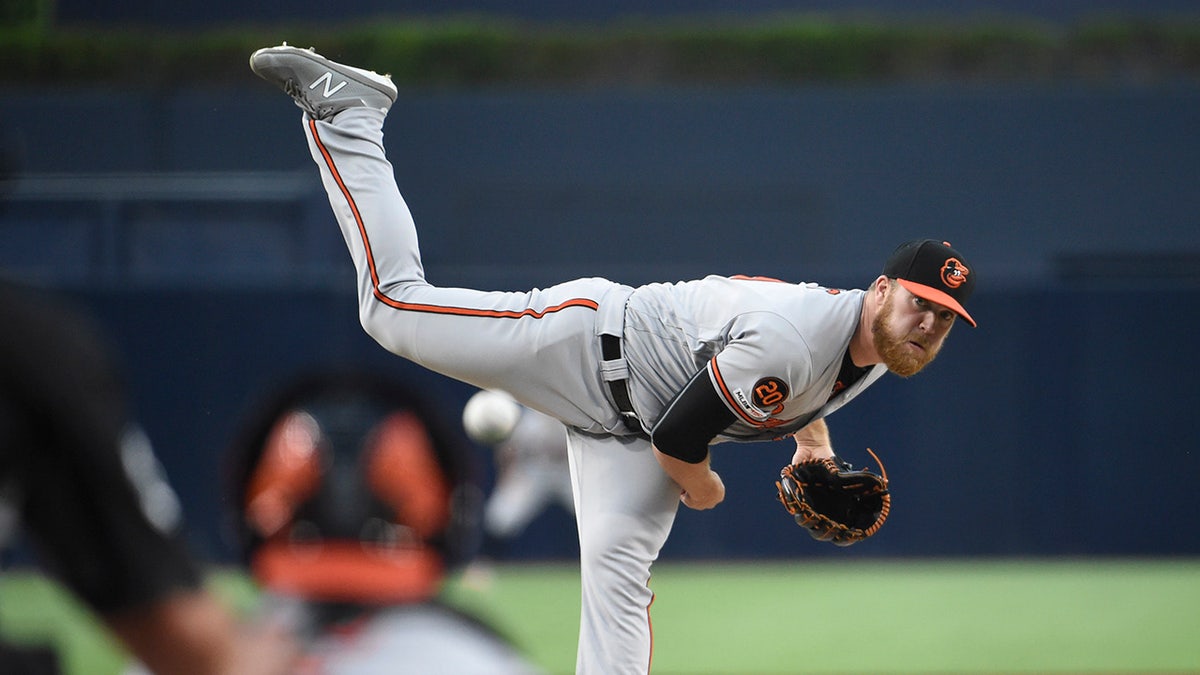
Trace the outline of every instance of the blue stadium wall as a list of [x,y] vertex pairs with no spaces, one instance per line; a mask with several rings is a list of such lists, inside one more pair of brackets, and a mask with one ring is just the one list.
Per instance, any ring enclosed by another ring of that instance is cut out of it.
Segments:
[[[814,544],[796,528],[775,504],[773,477],[791,454],[786,444],[722,445],[713,454],[730,492],[726,503],[710,513],[681,512],[664,558],[958,555],[1194,555],[1200,552],[1200,524],[1189,514],[1200,460],[1192,416],[1200,405],[1190,374],[1200,315],[1200,90],[1194,83],[990,87],[958,85],[644,90],[403,91],[386,127],[388,152],[420,226],[428,274],[437,284],[520,289],[585,275],[603,275],[629,283],[741,272],[855,287],[869,282],[894,244],[912,236],[946,237],[968,253],[981,285],[972,307],[980,328],[956,327],[940,360],[910,382],[890,377],[830,419],[837,448],[854,463],[867,461],[866,446],[880,453],[895,484],[893,517],[872,543],[846,550]],[[1,129],[11,180],[0,208],[0,268],[63,289],[96,312],[122,349],[139,412],[185,505],[196,549],[218,560],[231,557],[221,493],[221,455],[242,412],[269,389],[295,373],[340,364],[385,369],[419,384],[454,418],[472,390],[387,355],[357,326],[352,271],[305,148],[297,108],[247,75],[246,87],[131,93],[33,89],[7,93]],[[570,517],[552,509],[510,549],[519,558],[571,558],[577,549]]]

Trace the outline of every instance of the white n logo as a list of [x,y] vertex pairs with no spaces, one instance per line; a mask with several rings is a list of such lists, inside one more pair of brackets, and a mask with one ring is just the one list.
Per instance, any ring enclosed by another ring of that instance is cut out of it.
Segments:
[[323,96],[327,98],[336,93],[347,84],[346,80],[341,81],[335,86],[331,87],[332,81],[332,72],[328,70],[325,74],[311,84],[309,90],[315,89],[324,82]]

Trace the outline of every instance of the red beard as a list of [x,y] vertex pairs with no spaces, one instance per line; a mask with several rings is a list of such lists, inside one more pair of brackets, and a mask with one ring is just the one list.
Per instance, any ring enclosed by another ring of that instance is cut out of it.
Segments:
[[[938,355],[941,345],[932,343],[929,337],[916,330],[903,336],[895,337],[893,328],[894,300],[890,294],[874,319],[872,326],[872,334],[874,346],[882,361],[890,371],[902,377],[909,377],[920,371]],[[910,343],[914,343],[924,348],[920,350],[914,349]]]

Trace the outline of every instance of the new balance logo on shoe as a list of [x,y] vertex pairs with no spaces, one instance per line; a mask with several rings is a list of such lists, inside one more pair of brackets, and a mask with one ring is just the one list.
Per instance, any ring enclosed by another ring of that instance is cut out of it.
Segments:
[[317,120],[328,120],[346,109],[359,107],[372,108],[386,113],[397,97],[397,89],[389,76],[329,61],[312,50],[304,50],[284,45],[257,50],[251,55],[250,66],[257,75],[279,87],[290,96],[300,108]]
[[327,98],[336,93],[348,84],[347,80],[343,80],[335,86],[332,86],[333,74],[331,71],[326,71],[323,75],[311,84],[308,88],[311,90],[316,89],[319,85],[324,84],[323,91],[323,96]]

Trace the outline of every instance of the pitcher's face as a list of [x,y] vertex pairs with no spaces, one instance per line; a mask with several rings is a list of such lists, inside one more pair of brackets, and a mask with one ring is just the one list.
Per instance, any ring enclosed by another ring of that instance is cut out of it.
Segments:
[[904,377],[912,376],[921,370],[936,357],[957,317],[949,308],[914,295],[897,283],[889,285],[886,297],[872,324],[872,334],[874,345],[883,362],[891,372]]

